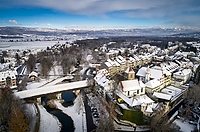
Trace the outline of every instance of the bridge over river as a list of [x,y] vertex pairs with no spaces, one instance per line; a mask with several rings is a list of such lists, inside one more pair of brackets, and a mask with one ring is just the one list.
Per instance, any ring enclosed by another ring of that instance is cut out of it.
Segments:
[[37,97],[35,98],[40,97],[44,95],[52,94],[56,94],[57,92],[57,94],[67,91],[78,90],[80,89],[89,87],[88,81],[86,80],[81,81],[73,82],[69,83],[59,84],[51,86],[44,86],[39,88],[27,90],[21,91],[15,93],[13,94],[21,99],[27,99]]

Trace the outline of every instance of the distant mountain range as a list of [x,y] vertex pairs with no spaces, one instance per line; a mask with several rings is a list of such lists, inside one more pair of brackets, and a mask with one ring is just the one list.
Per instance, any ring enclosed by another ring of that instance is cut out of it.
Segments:
[[36,35],[51,36],[68,35],[72,34],[75,35],[79,35],[97,37],[103,37],[122,36],[186,36],[190,35],[189,36],[195,35],[200,36],[200,31],[199,29],[185,28],[159,28],[161,27],[155,28],[146,28],[126,29],[104,29],[100,30],[90,29],[92,30],[86,29],[88,30],[80,29],[62,29],[42,28],[37,28],[19,27],[0,27],[0,36],[7,36],[5,35],[13,36],[30,35]]

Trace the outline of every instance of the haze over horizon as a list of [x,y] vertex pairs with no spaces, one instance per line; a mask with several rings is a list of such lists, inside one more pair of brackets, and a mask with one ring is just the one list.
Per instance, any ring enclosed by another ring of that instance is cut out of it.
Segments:
[[128,28],[161,27],[183,27],[200,28],[200,0],[175,0],[171,1],[165,0],[159,1],[161,0],[139,0],[141,1],[133,0],[58,0],[60,1],[52,0],[37,0],[33,1],[23,0],[3,0],[0,5],[0,26],[15,26],[30,27],[53,28],[115,28]]

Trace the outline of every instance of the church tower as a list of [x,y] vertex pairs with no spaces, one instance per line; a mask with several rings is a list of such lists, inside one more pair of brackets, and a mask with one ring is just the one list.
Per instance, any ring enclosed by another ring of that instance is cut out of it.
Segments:
[[128,67],[125,72],[125,77],[129,80],[134,80],[135,78],[135,74],[134,70],[130,67]]

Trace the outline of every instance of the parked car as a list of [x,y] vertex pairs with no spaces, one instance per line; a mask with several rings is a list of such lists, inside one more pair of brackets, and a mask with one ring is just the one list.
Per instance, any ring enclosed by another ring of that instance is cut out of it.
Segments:
[[92,107],[91,110],[93,112],[97,112],[97,108],[96,107]]
[[99,114],[95,112],[95,113],[92,114],[94,118],[99,118]]

